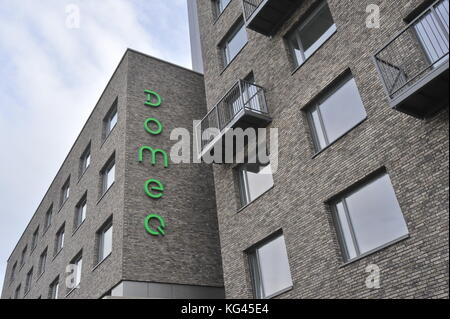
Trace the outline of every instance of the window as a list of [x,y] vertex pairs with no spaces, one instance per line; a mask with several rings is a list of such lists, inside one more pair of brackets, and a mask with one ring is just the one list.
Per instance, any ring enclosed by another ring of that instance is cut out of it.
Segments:
[[113,156],[107,163],[101,173],[102,177],[102,190],[101,194],[104,194],[111,186],[114,183],[115,179],[115,161],[114,154]]
[[81,253],[75,257],[70,264],[74,266],[74,274],[73,272],[74,278],[73,287],[69,287],[69,289],[72,289],[79,288],[80,282],[81,284],[82,265],[82,253]]
[[449,17],[449,0],[443,0],[432,7],[431,11],[422,16],[414,25],[414,29],[428,59],[431,64],[435,64],[435,68],[448,60],[448,55],[449,43],[448,39]]
[[33,275],[33,268],[31,268],[31,270],[27,273],[25,283],[25,294],[29,292],[31,288]]
[[293,286],[284,237],[283,235],[279,235],[249,251],[249,262],[251,270],[254,293],[256,298],[270,298],[292,287]]
[[83,154],[80,159],[80,177],[86,171],[90,164],[91,159],[90,144],[89,144],[85,151],[84,150]]
[[38,240],[39,232],[39,226],[35,231],[32,236],[32,240],[31,249],[32,251],[36,248]]
[[14,295],[14,299],[18,299],[20,298],[21,286],[20,284],[16,289]]
[[45,215],[44,227],[46,231],[49,227],[50,227],[52,218],[53,204],[48,210]]
[[59,291],[59,277],[58,277],[50,284],[49,289],[49,299],[58,299]]
[[61,208],[63,205],[69,197],[70,189],[70,178],[68,178],[66,182],[64,184],[61,190],[61,206],[60,204]]
[[45,272],[45,268],[47,259],[47,253],[48,249],[46,248],[40,256],[39,260],[38,269],[38,274],[41,275]]
[[87,194],[85,194],[75,208],[74,228],[75,231],[84,221],[86,217],[87,209]]
[[63,249],[64,245],[65,227],[65,225],[63,225],[56,234],[55,243],[55,249],[54,253],[55,255],[57,254]]
[[297,27],[288,36],[288,41],[297,67],[303,64],[314,52],[318,50],[321,45],[337,30],[333,20],[332,16],[326,1],[325,1],[317,8]]
[[103,121],[104,125],[104,131],[103,136],[105,140],[107,136],[108,136],[113,129],[117,123],[118,118],[117,113],[117,106],[118,100],[116,99],[112,106],[110,110],[105,117]]
[[220,17],[219,16],[225,9],[231,1],[232,0],[213,0],[215,6],[215,10],[216,18]]
[[274,185],[273,180],[271,168],[270,164],[266,165],[261,165],[256,163],[254,164],[244,164],[239,166],[238,170],[239,178],[239,186],[242,206],[249,204],[268,190]]
[[341,198],[333,204],[334,216],[342,249],[344,260],[348,261],[374,250],[401,238],[408,234],[408,230],[388,174],[384,174]]
[[10,283],[12,283],[15,279],[16,272],[17,268],[17,262],[15,262],[12,268],[10,276]]
[[308,115],[310,124],[313,134],[313,138],[316,151],[320,151],[335,141],[358,124],[365,119],[367,115],[355,81],[352,77],[346,77],[334,90],[323,98],[318,100],[313,106],[308,109]]
[[22,251],[20,265],[23,266],[26,262],[27,247],[26,245]]
[[241,19],[237,25],[233,28],[229,36],[226,37],[221,48],[223,52],[224,64],[226,66],[232,61],[241,50],[247,42],[247,35],[243,20]]
[[112,221],[113,220],[109,221],[102,227],[98,233],[98,262],[100,262],[104,260],[112,251],[112,240],[113,228]]

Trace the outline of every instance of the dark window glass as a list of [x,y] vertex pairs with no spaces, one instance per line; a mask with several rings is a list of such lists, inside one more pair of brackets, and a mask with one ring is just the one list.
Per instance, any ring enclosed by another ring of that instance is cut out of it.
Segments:
[[239,182],[241,197],[241,204],[244,206],[248,204],[253,201],[260,196],[274,185],[271,167],[270,164],[266,165],[256,164],[244,164],[238,167],[239,178]]

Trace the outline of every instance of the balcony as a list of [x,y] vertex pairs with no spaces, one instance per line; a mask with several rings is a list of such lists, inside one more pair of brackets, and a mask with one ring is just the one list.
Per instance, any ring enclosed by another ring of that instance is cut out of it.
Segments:
[[433,115],[448,104],[448,87],[449,77],[448,73],[449,61],[449,13],[448,0],[442,0],[433,4],[374,55],[375,62],[386,91],[392,108],[418,118],[425,118]]
[[[208,153],[213,154],[215,146],[219,144],[223,151],[226,148],[223,142],[223,138],[230,129],[241,128],[244,130],[250,127],[258,128],[267,126],[272,120],[269,114],[263,88],[247,81],[240,80],[234,85],[218,103],[214,106],[202,120],[196,128],[197,139],[199,143],[197,148],[199,153],[197,157],[201,158]],[[206,130],[218,133],[213,136],[203,139]]]
[[300,0],[243,0],[244,15],[246,23],[246,27],[261,34],[268,36],[272,36],[293,11],[302,1]]

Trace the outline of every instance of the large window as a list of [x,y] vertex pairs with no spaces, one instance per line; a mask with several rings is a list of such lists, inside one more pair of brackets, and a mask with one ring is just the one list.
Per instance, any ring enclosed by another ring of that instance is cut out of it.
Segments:
[[115,159],[114,154],[113,156],[107,163],[101,172],[102,180],[102,189],[101,194],[104,194],[111,186],[114,183],[115,179]]
[[16,275],[17,267],[17,262],[15,262],[12,268],[10,278],[10,282],[11,284],[14,280]]
[[256,164],[243,164],[238,167],[239,183],[240,194],[241,200],[241,205],[244,206],[250,203],[260,196],[268,190],[274,185],[271,167],[270,164],[266,165]]
[[44,226],[44,232],[50,227],[52,219],[53,205],[51,205],[51,206],[47,211],[45,215]]
[[30,291],[32,283],[33,275],[33,268],[31,268],[31,270],[27,273],[25,283],[25,294],[26,294]]
[[249,260],[251,271],[255,298],[269,298],[285,291],[293,286],[286,247],[284,237],[283,235],[279,235],[267,241],[266,241],[249,252]]
[[79,288],[80,282],[81,284],[82,266],[82,254],[80,253],[72,260],[71,265],[75,266],[74,267],[74,271],[75,271],[73,275],[74,275],[74,286],[70,288]]
[[91,159],[91,148],[90,144],[89,144],[83,153],[80,159],[80,176],[85,172],[90,165]]
[[74,230],[78,228],[84,221],[86,219],[87,209],[87,194],[85,194],[75,208],[74,228]]
[[68,178],[66,182],[64,184],[61,190],[61,195],[60,206],[62,207],[65,202],[66,202],[69,197],[70,193],[70,178]]
[[238,24],[234,26],[230,34],[225,38],[221,47],[223,54],[224,62],[225,66],[229,64],[236,56],[241,50],[247,42],[247,35],[244,23],[245,22],[241,19]]
[[116,99],[111,108],[105,117],[103,121],[103,127],[104,125],[103,132],[103,138],[105,139],[110,133],[116,125],[118,120],[117,109],[118,100]]
[[343,196],[333,204],[334,212],[334,218],[337,225],[338,233],[345,261],[351,260],[395,241],[407,235],[408,231],[405,221],[388,174],[384,174],[353,191]]
[[39,260],[38,269],[38,274],[39,276],[43,274],[45,272],[45,268],[47,259],[47,247],[42,253],[40,256]]
[[32,236],[31,248],[31,252],[32,251],[36,248],[38,240],[39,234],[39,226],[35,231]]
[[232,0],[213,0],[215,8],[215,12],[216,18],[222,13],[231,1]]
[[49,289],[49,299],[58,299],[59,291],[59,277],[58,277],[50,284]]
[[58,231],[56,234],[55,243],[55,248],[54,252],[55,256],[57,254],[63,249],[64,245],[65,229],[65,225],[63,225]]
[[28,248],[26,245],[22,251],[20,263],[21,267],[22,266],[26,263],[26,257]]
[[342,81],[333,90],[317,101],[308,110],[309,120],[313,135],[316,151],[320,151],[327,146],[332,143],[366,118],[367,115],[355,81],[352,77],[348,76]]
[[21,286],[20,284],[16,289],[14,295],[14,299],[18,299],[20,298]]
[[308,16],[303,23],[302,23],[288,35],[288,41],[290,45],[296,66],[300,66],[302,64],[337,30],[333,20],[332,15],[325,0],[321,5]]
[[109,256],[112,251],[112,240],[113,228],[112,221],[108,221],[98,232],[98,262],[102,262],[105,258]]

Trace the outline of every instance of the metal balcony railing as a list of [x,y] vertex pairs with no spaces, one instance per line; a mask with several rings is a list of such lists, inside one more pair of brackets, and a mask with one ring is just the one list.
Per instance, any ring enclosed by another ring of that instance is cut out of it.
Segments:
[[429,74],[433,72],[440,66],[448,62],[449,44],[449,4],[448,0],[442,0],[436,2],[426,10],[403,30],[375,54],[375,61],[387,92],[391,100],[396,99],[411,87]]
[[244,16],[246,21],[248,21],[253,14],[261,3],[264,1],[262,0],[243,0]]
[[[240,79],[226,94],[208,113],[202,120],[197,128],[197,132],[200,138],[203,136],[204,131],[211,128],[213,129],[218,129],[222,135],[226,129],[231,127],[248,112],[265,116],[269,115],[263,88],[252,83]],[[221,137],[215,136],[205,140],[201,139],[200,151],[203,152],[214,140]]]

